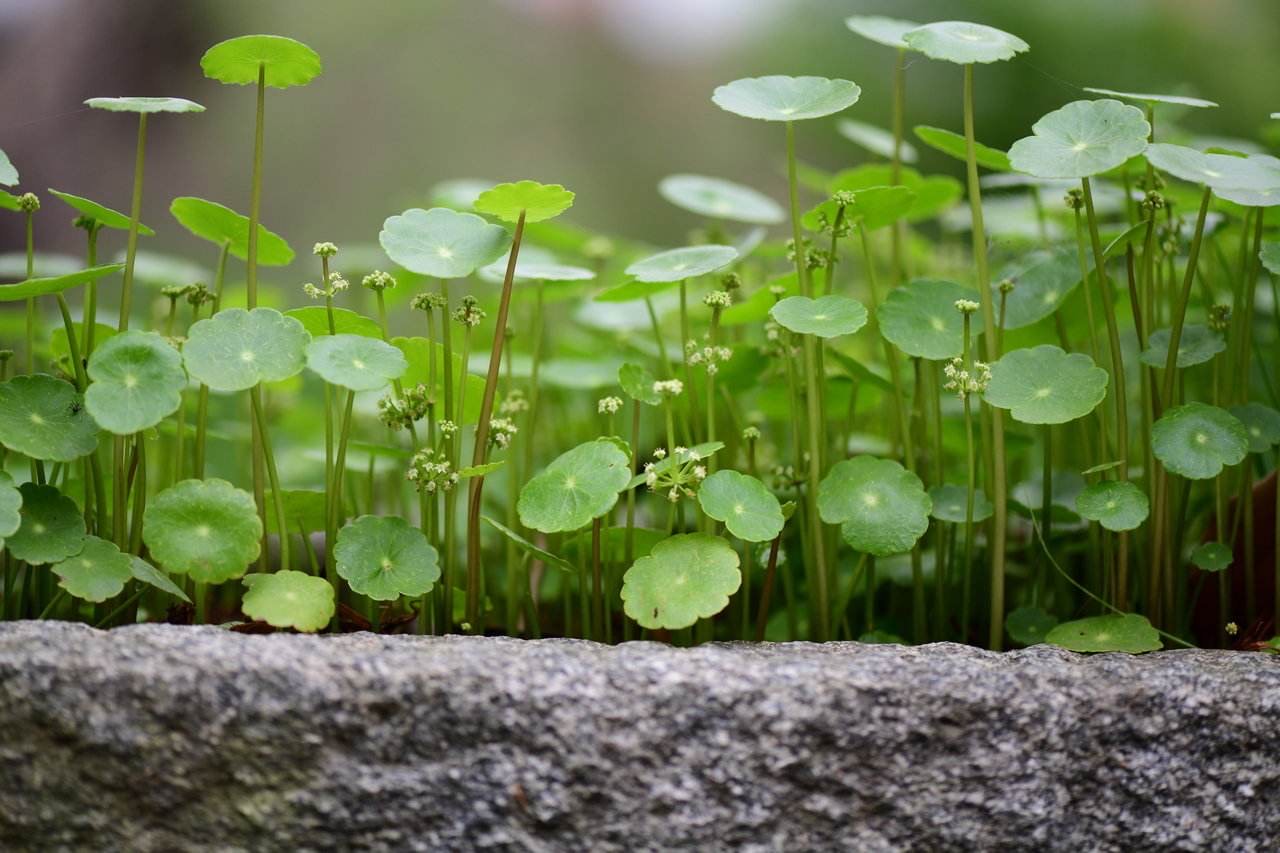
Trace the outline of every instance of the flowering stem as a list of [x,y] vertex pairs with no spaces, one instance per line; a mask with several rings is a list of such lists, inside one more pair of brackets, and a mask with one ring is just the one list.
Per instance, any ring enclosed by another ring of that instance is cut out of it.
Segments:
[[[36,302],[34,297],[28,297],[26,301],[26,364],[28,373],[35,373],[35,346]],[[33,224],[34,210],[25,210],[25,219],[26,279],[34,277],[34,251]]]
[[[334,590],[336,599],[340,601],[341,593],[334,554],[334,547],[336,543],[336,532],[343,520],[342,515],[343,493],[347,446],[350,432],[355,393],[348,390],[345,408],[339,431],[338,446],[331,479],[332,499],[329,503],[328,529],[335,531],[334,537],[326,537],[326,551],[325,566],[327,579]],[[331,629],[339,626],[336,612],[330,624]]]
[[287,571],[290,567],[290,544],[283,496],[269,438],[263,407],[260,385],[255,385],[249,390],[252,412],[257,424],[262,443],[262,449],[271,488],[280,550],[280,568]]
[[139,119],[130,220],[127,242],[125,266],[121,294],[118,331],[128,330],[131,307],[131,298],[140,221],[147,128],[147,112],[139,113]]

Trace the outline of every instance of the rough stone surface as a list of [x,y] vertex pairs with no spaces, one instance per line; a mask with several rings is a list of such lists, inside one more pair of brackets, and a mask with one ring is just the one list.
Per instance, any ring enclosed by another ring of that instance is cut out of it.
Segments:
[[1257,653],[1181,652],[1085,658],[1047,646],[1000,655],[952,644],[911,648],[852,644],[717,645],[682,651],[644,642],[611,648],[585,642],[466,638],[247,636],[212,628],[141,626],[106,632],[64,623],[16,623],[0,627],[0,846],[7,850],[470,850],[1273,850],[1280,835],[1280,658]]

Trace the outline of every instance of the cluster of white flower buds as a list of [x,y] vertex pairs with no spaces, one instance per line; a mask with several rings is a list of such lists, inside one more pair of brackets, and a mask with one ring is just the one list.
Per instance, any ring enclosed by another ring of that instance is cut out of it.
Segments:
[[598,414],[611,415],[615,414],[623,408],[624,402],[620,397],[614,396],[608,396],[598,400],[597,407]]
[[462,297],[460,306],[453,313],[453,319],[468,328],[474,328],[480,324],[486,316],[486,312],[479,307],[476,299],[472,296],[468,295]]
[[419,384],[414,387],[405,389],[402,397],[393,392],[379,399],[380,418],[386,426],[393,430],[405,429],[425,417],[434,402],[428,389],[424,384]]
[[972,371],[966,370],[962,358],[954,358],[944,366],[943,371],[947,381],[943,386],[945,390],[953,392],[963,401],[969,394],[984,392],[989,384],[991,376],[989,364],[979,361],[974,362]]
[[516,388],[510,390],[499,405],[499,412],[505,416],[512,416],[529,410],[529,402],[521,389]]
[[325,258],[329,258],[338,254],[338,248],[333,242],[316,242],[313,248],[313,255]]
[[381,270],[376,270],[362,278],[362,286],[374,292],[380,292],[389,289],[395,288],[397,284],[396,279],[390,274]]
[[649,462],[644,465],[645,484],[654,493],[664,493],[670,502],[675,503],[686,497],[693,498],[696,494],[695,487],[707,477],[706,467],[700,461],[696,454],[681,446],[672,449],[670,460],[665,449],[661,448],[655,450],[653,455],[657,462]]
[[459,428],[455,421],[448,419],[443,419],[438,422],[438,428],[441,434],[445,439],[449,439],[457,433]]
[[303,284],[304,294],[313,299],[329,298],[348,289],[349,283],[339,272],[331,272],[323,289],[311,283]]
[[419,451],[412,457],[406,478],[413,483],[420,492],[430,494],[451,489],[459,481],[459,475],[453,471],[449,461],[432,449],[428,448]]
[[1216,304],[1211,306],[1208,312],[1208,325],[1211,330],[1219,332],[1226,332],[1231,325],[1232,309],[1230,305],[1222,304]]
[[665,398],[669,398],[677,396],[683,392],[684,388],[683,382],[678,379],[670,379],[666,380],[657,380],[653,383],[652,390],[656,393]]
[[980,307],[979,303],[973,300],[959,299],[954,304],[956,310],[963,314],[972,314],[978,311]]
[[414,310],[428,311],[447,308],[448,301],[442,294],[434,292],[423,292],[413,296],[410,301],[410,307]]
[[187,289],[186,296],[186,301],[191,305],[198,309],[205,304],[213,301],[214,295],[203,283],[197,283],[192,285]]
[[495,447],[499,449],[506,449],[518,431],[516,424],[510,418],[495,418],[490,421],[489,445]]
[[731,297],[728,291],[720,290],[714,290],[707,293],[703,299],[704,304],[709,307],[722,309],[731,306]]
[[30,214],[39,211],[41,206],[38,198],[34,193],[27,192],[18,197],[17,202],[19,211]]
[[688,341],[685,345],[685,358],[687,363],[692,366],[705,366],[708,374],[713,375],[718,372],[719,364],[726,362],[732,357],[732,349],[721,346],[700,346],[694,341]]
[[761,437],[761,432],[759,428],[755,426],[747,426],[742,432],[742,440],[748,442],[753,442],[759,440]]

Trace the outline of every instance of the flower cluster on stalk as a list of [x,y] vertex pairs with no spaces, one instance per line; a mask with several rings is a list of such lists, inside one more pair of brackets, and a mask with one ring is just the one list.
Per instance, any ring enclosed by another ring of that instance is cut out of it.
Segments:
[[414,310],[428,311],[448,308],[448,301],[442,294],[434,292],[423,292],[413,296],[410,301],[410,307]]
[[691,498],[696,495],[695,487],[707,477],[707,470],[695,453],[683,447],[677,446],[672,451],[669,460],[665,449],[660,448],[653,453],[656,462],[647,462],[644,467],[645,483],[650,490],[659,494],[664,494],[670,502],[675,503],[686,497]]
[[499,410],[500,414],[510,417],[529,410],[529,402],[523,390],[516,388],[512,388],[505,396],[499,405]]
[[20,211],[29,214],[39,211],[41,206],[39,199],[34,193],[27,192],[18,197],[17,202]]
[[380,418],[386,426],[393,430],[407,429],[414,423],[423,419],[435,403],[426,385],[420,383],[413,387],[404,389],[403,397],[392,392],[378,400]]
[[462,297],[460,306],[453,313],[453,319],[468,328],[474,328],[480,324],[486,316],[486,312],[480,308],[476,299],[472,296],[468,295]]
[[518,432],[518,428],[512,419],[503,417],[491,419],[488,442],[490,447],[500,449],[506,449],[513,438]]
[[312,283],[305,283],[303,286],[304,294],[313,299],[329,298],[348,289],[350,283],[338,272],[331,272],[323,287],[318,287]]
[[397,285],[396,279],[389,273],[378,270],[375,271],[363,277],[361,284],[365,288],[375,292],[380,292],[386,290],[395,288]]
[[682,381],[678,379],[669,379],[667,380],[657,380],[653,383],[652,390],[664,398],[671,398],[679,395],[684,391],[684,386]]
[[406,477],[421,492],[431,494],[449,490],[458,482],[459,477],[443,453],[427,448],[414,453]]
[[[811,241],[806,238],[802,238],[802,246],[804,247],[806,267],[810,270],[822,269],[828,265],[830,259],[829,252],[813,247]],[[795,240],[787,240],[787,258],[794,264],[796,256]]]
[[1230,326],[1232,314],[1232,309],[1230,305],[1222,304],[1216,304],[1211,306],[1208,312],[1208,325],[1211,330],[1218,332],[1226,332]]
[[718,373],[719,365],[731,359],[733,353],[731,347],[702,345],[692,340],[685,343],[685,361],[691,366],[704,366],[710,376]]
[[609,415],[615,414],[623,408],[623,401],[620,397],[614,396],[607,396],[597,401],[597,410],[598,414]]
[[333,242],[316,242],[313,248],[313,255],[325,258],[329,258],[338,254],[338,248]]
[[970,394],[979,394],[985,391],[991,379],[990,365],[980,361],[974,361],[972,370],[966,369],[962,358],[957,357],[948,362],[942,369],[947,381],[943,386],[945,390],[955,393],[962,401]]

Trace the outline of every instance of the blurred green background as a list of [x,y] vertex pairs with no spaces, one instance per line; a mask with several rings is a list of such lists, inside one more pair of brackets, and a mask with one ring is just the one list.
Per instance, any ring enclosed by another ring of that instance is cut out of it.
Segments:
[[[845,76],[862,84],[864,97],[847,115],[887,126],[891,51],[853,36],[841,21],[851,13],[879,13],[916,20],[971,19],[1007,29],[1031,43],[1029,55],[978,71],[979,139],[1004,148],[1044,112],[1082,95],[1080,86],[1195,94],[1222,102],[1223,108],[1185,117],[1194,132],[1256,137],[1280,102],[1272,85],[1280,18],[1276,0],[1073,0],[1064,3],[999,0],[486,0],[185,0],[0,0],[0,142],[22,174],[22,189],[66,189],[127,211],[132,174],[133,118],[80,108],[88,96],[133,95],[187,96],[209,107],[204,115],[160,117],[152,126],[143,220],[161,232],[144,249],[190,253],[208,266],[213,250],[188,236],[166,213],[172,196],[196,194],[247,210],[254,94],[203,79],[198,62],[205,47],[223,38],[256,31],[301,38],[322,54],[326,72],[309,87],[268,94],[264,223],[289,239],[302,256],[290,269],[266,271],[267,280],[293,285],[315,275],[308,250],[312,242],[373,243],[383,218],[411,206],[426,206],[431,185],[448,178],[537,179],[564,183],[579,194],[570,221],[660,245],[680,244],[696,221],[660,200],[654,186],[665,173],[692,171],[732,178],[783,197],[781,128],[728,115],[709,103],[712,88],[733,78],[773,73]],[[960,129],[960,75],[956,68],[917,57],[909,63],[907,121]],[[854,164],[867,156],[836,134],[832,120],[801,128],[801,158],[830,169]],[[41,248],[79,253],[82,237],[63,224],[71,215],[47,196],[37,238]],[[20,216],[6,215],[0,223],[0,253],[21,248]],[[958,172],[957,164],[926,151],[922,170]],[[107,254],[118,250],[116,234],[104,237]]]

